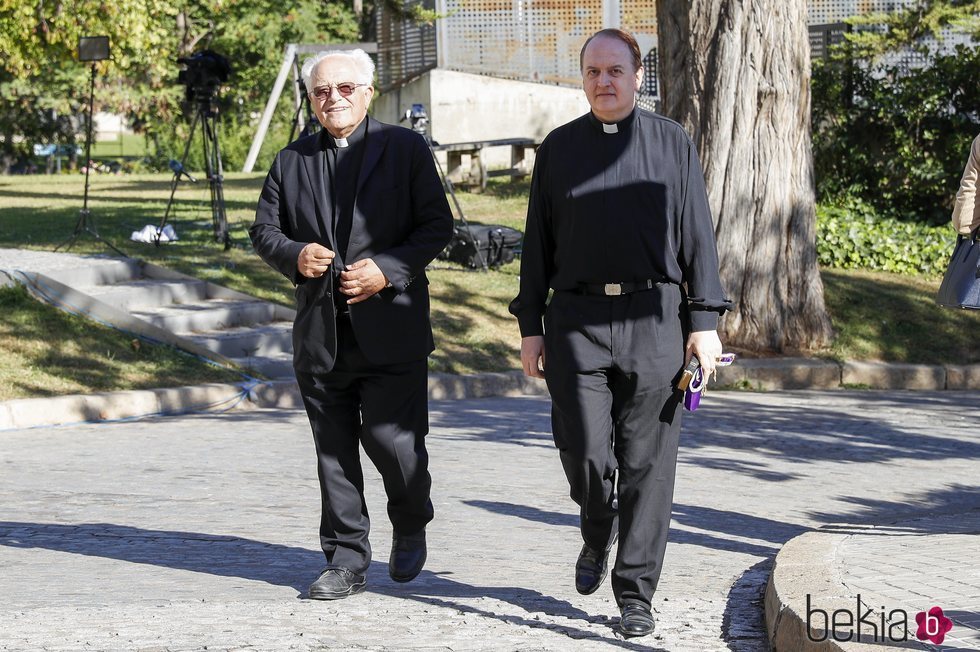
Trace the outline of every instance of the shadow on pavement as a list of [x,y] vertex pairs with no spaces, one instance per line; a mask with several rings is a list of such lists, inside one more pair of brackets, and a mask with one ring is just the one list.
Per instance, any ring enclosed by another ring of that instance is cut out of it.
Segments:
[[[577,640],[587,639],[628,650],[648,650],[654,652],[665,652],[660,649],[618,638],[612,631],[618,626],[618,619],[612,620],[604,616],[592,616],[567,602],[530,589],[515,587],[477,587],[449,580],[436,573],[423,571],[417,579],[410,584],[378,583],[374,586],[369,585],[369,591],[394,597],[414,599],[428,604],[497,620],[513,625],[553,631]],[[452,599],[473,599],[488,598],[512,604],[529,613],[525,616],[494,613],[465,602]],[[535,617],[536,613],[588,622],[593,625],[601,625],[610,629],[609,637],[600,636],[593,632],[572,626],[543,621]],[[387,575],[387,565],[374,561],[371,570],[376,575]]]
[[[762,602],[765,587],[774,557],[781,544],[807,530],[801,527],[752,516],[699,507],[675,504],[673,514],[674,521],[701,529],[712,529],[738,537],[757,538],[760,533],[768,533],[767,539],[778,545],[771,547],[684,530],[672,527],[669,536],[671,542],[750,554],[764,558],[740,575],[729,592],[723,617],[722,634],[730,650],[766,649]],[[497,513],[546,524],[578,529],[578,516],[548,511],[529,506],[498,501],[466,500],[465,504]],[[669,572],[669,561],[665,569]]]
[[[824,462],[863,464],[906,459],[921,461],[951,459],[980,459],[980,438],[972,441],[946,436],[940,427],[928,434],[903,429],[900,420],[882,421],[871,415],[894,410],[899,414],[917,408],[969,417],[972,409],[980,419],[980,397],[960,392],[932,393],[865,391],[851,393],[808,391],[799,394],[813,399],[805,410],[798,405],[768,405],[759,403],[760,394],[727,393],[721,396],[752,401],[744,406],[705,402],[696,413],[684,415],[679,463],[740,472],[765,481],[791,480],[801,475],[783,467],[788,463],[806,465]],[[751,418],[730,414],[733,409],[751,410]],[[838,404],[843,397],[849,401],[859,397],[861,403]],[[733,457],[715,451],[733,451]],[[772,467],[763,463],[772,460]]]
[[738,652],[748,649],[769,650],[764,617],[764,593],[773,562],[771,558],[762,560],[746,570],[734,583],[728,594],[722,620],[722,635],[729,649]]
[[[939,490],[933,490],[910,495],[908,500],[903,502],[880,500],[864,496],[855,496],[840,499],[856,506],[855,511],[844,514],[812,511],[810,515],[815,519],[830,523],[848,523],[860,525],[880,524],[901,519],[914,519],[918,517],[930,517],[919,521],[902,522],[901,531],[929,533],[957,533],[956,525],[947,519],[938,520],[934,517],[960,514],[980,509],[980,486],[954,484]],[[846,525],[841,527],[827,526],[821,529],[837,531],[850,530],[851,526]],[[976,533],[976,518],[966,527],[970,533]]]
[[[0,521],[0,546],[25,549],[37,548],[208,574],[223,577],[234,577],[292,588],[303,597],[309,584],[323,568],[324,560],[320,551],[229,536],[165,530],[151,530],[107,523],[58,524]],[[591,631],[535,619],[534,614],[539,613],[613,627],[616,623],[603,616],[592,616],[565,601],[522,587],[475,586],[447,579],[439,574],[425,571],[411,584],[397,585],[387,579],[387,564],[372,562],[370,592],[411,600],[473,614],[510,624],[557,632],[575,639],[593,639],[628,650],[651,650],[648,646],[616,638],[611,632],[609,638],[598,636]],[[527,612],[527,616],[496,614],[458,600],[487,598],[509,603]]]
[[[702,507],[674,503],[672,517],[675,523],[688,527],[717,532],[719,536],[672,527],[669,534],[669,542],[743,553],[766,558],[775,555],[781,545],[790,539],[806,531],[804,527],[749,515]],[[530,506],[497,501],[473,500],[463,500],[464,504],[496,513],[541,523],[578,529],[579,517],[575,515],[549,511]],[[761,538],[776,545],[768,546],[726,537],[726,535],[757,540]]]

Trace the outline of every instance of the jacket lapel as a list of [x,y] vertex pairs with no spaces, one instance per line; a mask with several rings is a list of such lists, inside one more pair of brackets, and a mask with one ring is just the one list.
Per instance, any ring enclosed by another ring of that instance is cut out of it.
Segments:
[[312,190],[316,209],[317,229],[324,243],[330,250],[337,251],[330,226],[331,217],[330,204],[327,192],[325,161],[323,145],[323,140],[326,130],[321,130],[318,137],[311,140],[310,149],[304,153],[303,158],[304,167],[308,178],[309,186]]
[[387,138],[379,123],[369,117],[365,117],[368,121],[366,135],[366,146],[357,184],[357,194],[359,195],[362,188],[365,182],[380,159],[385,148]]
[[367,126],[364,156],[358,178],[351,228],[351,240],[348,250],[348,258],[355,261],[364,249],[365,243],[358,235],[364,233],[366,227],[365,223],[366,217],[361,209],[362,201],[362,190],[368,178],[380,160],[386,146],[387,138],[386,134],[377,121],[367,117],[368,122]]

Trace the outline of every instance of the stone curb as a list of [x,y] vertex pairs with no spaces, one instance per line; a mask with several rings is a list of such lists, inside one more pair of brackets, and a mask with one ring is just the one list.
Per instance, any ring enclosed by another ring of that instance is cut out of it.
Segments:
[[980,364],[962,365],[933,365],[853,361],[841,363],[828,360],[801,358],[769,358],[765,359],[741,359],[731,366],[718,368],[717,382],[720,388],[757,390],[858,388],[896,390],[980,390]]
[[[834,572],[833,562],[838,546],[845,536],[816,532],[809,532],[789,540],[777,553],[764,596],[764,612],[766,628],[773,651],[824,652],[841,650],[832,639],[822,642],[815,642],[807,635],[805,620],[805,598],[807,594],[820,596],[820,605],[828,604],[827,609],[837,608],[833,603],[837,599],[842,600],[845,592]],[[813,632],[815,638],[820,638],[822,633]]]
[[[785,543],[776,556],[764,596],[764,608],[766,628],[773,652],[890,652],[897,648],[920,650],[929,649],[914,639],[902,642],[892,641],[877,643],[870,639],[845,641],[835,639],[847,637],[841,634],[836,635],[819,625],[823,623],[822,617],[816,618],[807,633],[807,596],[811,597],[809,605],[831,615],[836,609],[855,613],[855,597],[840,577],[841,559],[840,545],[851,535],[816,531],[803,534]],[[852,530],[872,532],[874,528],[856,525]]]
[[[303,406],[295,380],[277,380],[254,383],[219,384],[13,400],[0,403],[0,430],[16,429],[178,414],[254,407],[299,408]],[[717,383],[721,389],[779,390],[784,389],[830,389],[859,386],[872,389],[955,390],[980,390],[980,364],[961,366],[944,366],[853,362],[841,364],[831,361],[797,358],[776,359],[742,359],[734,366],[719,368]],[[431,400],[448,400],[497,396],[548,395],[543,380],[528,378],[518,371],[468,375],[429,374],[429,395]]]
[[15,399],[0,403],[0,430],[29,428],[87,422],[109,421],[156,415],[163,416],[210,410],[225,410],[239,407],[244,398],[243,385],[213,383],[204,385],[146,390],[136,390],[100,393],[87,395],[70,395],[46,398]]
[[[0,402],[0,430],[19,429],[181,414],[195,412],[258,408],[302,408],[303,404],[296,381],[291,379],[235,384],[212,384],[148,390],[136,390],[40,398],[18,399]],[[520,371],[459,376],[444,374],[432,374],[429,379],[429,395],[432,400],[475,398],[495,396],[544,395],[547,391],[543,381],[526,378]]]

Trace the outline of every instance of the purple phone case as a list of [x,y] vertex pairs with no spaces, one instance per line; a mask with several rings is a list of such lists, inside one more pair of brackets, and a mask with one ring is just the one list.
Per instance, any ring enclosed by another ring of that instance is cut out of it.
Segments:
[[[684,407],[688,410],[692,412],[698,409],[704,384],[703,372],[700,367],[695,371],[684,397]],[[692,390],[692,387],[697,389]]]

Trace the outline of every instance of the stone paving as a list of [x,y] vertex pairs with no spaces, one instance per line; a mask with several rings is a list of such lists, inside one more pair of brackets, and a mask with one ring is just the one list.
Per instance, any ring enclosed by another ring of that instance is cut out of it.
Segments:
[[613,629],[619,617],[607,583],[591,597],[574,592],[572,566],[580,545],[575,514],[550,437],[547,398],[525,397],[433,402],[430,442],[436,519],[429,527],[430,558],[420,578],[404,586],[389,581],[385,568],[390,538],[379,477],[366,461],[367,497],[373,514],[375,559],[366,593],[338,602],[309,601],[302,594],[323,565],[316,538],[318,507],[313,448],[304,414],[294,410],[262,410],[0,433],[0,650],[186,650],[195,649],[302,650],[766,650],[761,598],[773,558],[783,543],[810,529],[836,524],[867,524],[980,508],[977,462],[980,457],[980,394],[960,392],[799,391],[776,393],[712,392],[684,423],[672,528],[664,573],[654,604],[659,626],[652,637],[624,640]]

